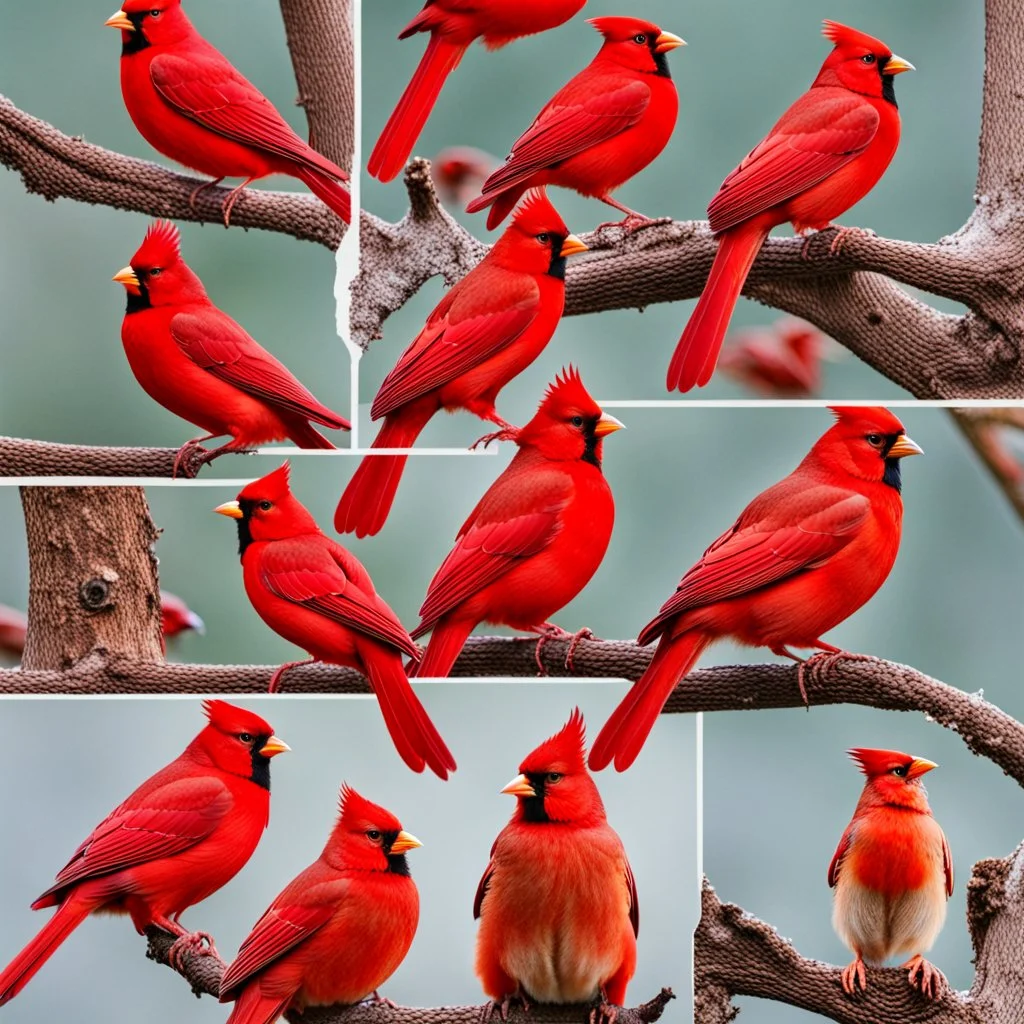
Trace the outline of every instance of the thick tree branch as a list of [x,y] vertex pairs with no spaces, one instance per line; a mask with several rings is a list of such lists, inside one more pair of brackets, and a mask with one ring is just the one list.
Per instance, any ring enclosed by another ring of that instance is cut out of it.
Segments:
[[[288,1013],[287,1019],[305,1024],[478,1024],[487,1018],[487,1006],[426,1008],[404,1008],[364,1002],[359,1005],[312,1008],[302,1014]],[[216,996],[226,964],[215,956],[202,956],[186,953],[183,958],[184,975],[196,994]],[[551,1006],[534,1004],[526,1015],[518,1004],[511,1008],[508,1020],[536,1024],[588,1024],[591,1006]],[[636,1008],[621,1010],[616,1019],[619,1024],[652,1024],[659,1020],[673,995],[670,989],[664,989],[653,999]],[[147,931],[149,958],[166,965],[168,952],[173,942],[173,937],[158,929],[152,928]]]
[[1008,434],[1024,435],[1024,409],[1013,407],[989,409],[978,409],[972,408],[951,410],[952,416],[965,437],[995,480],[1020,518],[1024,521],[1024,466],[1006,444]]

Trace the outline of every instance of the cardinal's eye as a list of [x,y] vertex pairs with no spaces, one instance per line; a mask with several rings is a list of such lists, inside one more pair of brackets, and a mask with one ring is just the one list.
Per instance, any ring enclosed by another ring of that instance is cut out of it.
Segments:
[[552,785],[557,784],[563,777],[562,773],[552,772],[545,775],[545,782]]
[[647,43],[647,38],[646,34],[641,33],[634,36],[633,41],[639,45],[643,45]]
[[884,439],[881,434],[873,433],[866,436],[866,439],[870,445],[877,448],[881,448],[884,443]]
[[571,418],[570,422],[574,427],[579,428],[583,426],[584,420],[582,416],[576,415]]
[[162,269],[163,268],[155,267],[148,270],[148,276],[152,277],[155,276],[159,276],[163,272]]
[[259,503],[259,509],[265,512],[271,510],[273,506],[271,501],[265,500]]
[[876,59],[875,55],[871,54],[867,54],[860,58],[863,63],[867,65],[871,65],[875,63]]
[[155,19],[160,17],[162,12],[158,9],[151,9],[149,12],[150,17]]
[[243,733],[238,734],[238,739],[242,742],[247,744],[252,742],[253,738],[251,734],[243,732]]
[[897,776],[902,777],[906,776],[908,770],[906,766],[899,766],[892,769],[892,773]]
[[541,233],[536,236],[537,240],[544,245],[548,244],[550,240],[550,235],[547,233]]
[[382,838],[382,834],[379,830],[371,829],[366,832],[367,837],[373,842],[378,842]]

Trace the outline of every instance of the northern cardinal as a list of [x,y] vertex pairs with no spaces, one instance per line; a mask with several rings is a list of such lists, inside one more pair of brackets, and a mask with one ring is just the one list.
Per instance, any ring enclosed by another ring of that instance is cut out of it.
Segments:
[[710,381],[731,315],[752,264],[772,228],[790,221],[797,232],[823,229],[866,195],[880,179],[895,154],[900,137],[900,121],[894,91],[894,75],[915,69],[879,40],[836,22],[824,21],[824,36],[835,44],[809,90],[790,107],[767,136],[725,180],[708,208],[711,229],[718,235],[718,250],[705,287],[672,357],[667,378],[668,390],[687,391]]
[[405,39],[418,33],[429,33],[430,37],[423,58],[378,140],[368,163],[368,173],[384,182],[392,180],[403,168],[411,153],[449,74],[458,66],[465,51],[478,37],[492,50],[520,38],[554,28],[569,20],[584,6],[585,0],[473,0],[427,0],[423,9],[398,36]]
[[127,111],[139,132],[157,151],[183,165],[216,180],[194,191],[193,202],[200,191],[232,176],[246,179],[225,200],[223,211],[225,225],[229,224],[231,211],[241,191],[253,181],[277,173],[298,178],[347,224],[350,220],[351,197],[345,184],[349,176],[344,170],[314,150],[298,136],[261,92],[234,68],[228,60],[196,31],[177,0],[128,0],[104,23],[121,31],[122,49],[120,64],[121,89]]
[[179,937],[171,948],[171,962],[187,948],[210,954],[213,945],[206,933],[189,933],[178,921],[183,912],[225,886],[250,859],[269,820],[270,758],[289,750],[263,719],[253,713],[215,699],[202,704],[209,722],[179,757],[142,784],[88,836],[56,878],[55,883],[32,904],[32,909],[59,908],[44,927],[0,975],[0,1006],[14,998],[70,934],[90,913],[128,914],[140,935],[152,925]]
[[584,720],[577,708],[561,731],[536,748],[519,766],[520,774],[501,791],[517,797],[517,809],[492,846],[490,861],[477,889],[473,915],[480,920],[476,948],[476,972],[488,997],[501,1004],[504,1018],[512,997],[546,1003],[587,1003],[601,997],[601,1020],[614,1020],[614,1008],[624,1004],[628,984],[635,971],[639,912],[635,881],[622,842],[607,820],[600,794],[586,768]]
[[207,461],[224,452],[255,447],[269,441],[290,439],[301,448],[333,449],[333,445],[310,425],[310,421],[335,429],[351,429],[348,421],[319,402],[276,358],[264,349],[235,321],[211,302],[201,282],[181,257],[179,230],[167,221],[154,221],[130,264],[113,277],[127,292],[127,306],[122,325],[122,341],[133,374],[147,393],[168,410],[209,432],[183,445],[175,462],[175,473],[184,458],[203,442],[229,434],[232,440],[204,456]]
[[867,778],[853,817],[841,839],[828,869],[828,885],[834,889],[833,926],[842,940],[854,953],[856,959],[841,972],[844,991],[852,996],[867,987],[865,963],[880,965],[891,957],[913,954],[904,965],[910,983],[929,999],[938,999],[947,985],[943,974],[923,957],[938,936],[946,917],[946,903],[953,890],[954,872],[952,858],[944,833],[933,817],[921,777],[938,766],[934,762],[889,750],[857,748],[848,751]]
[[24,612],[0,604],[0,653],[20,658],[24,651],[27,635],[27,618]]
[[434,180],[442,201],[453,206],[462,206],[478,194],[486,179],[500,162],[492,155],[476,148],[465,146],[453,146],[440,151],[433,159]]
[[[844,652],[819,638],[865,605],[886,580],[895,562],[901,537],[902,508],[900,459],[923,452],[905,433],[899,420],[885,408],[832,408],[838,421],[818,440],[798,467],[788,476],[756,497],[685,575],[674,594],[639,635],[640,645],[660,640],[652,662],[607,721],[591,750],[590,767],[598,771],[612,762],[622,772],[634,762],[670,693],[712,642],[727,637],[741,644],[767,647],[775,654],[800,660],[789,648],[813,648],[836,655]],[[806,702],[801,670],[800,690]]]
[[[535,192],[522,203],[508,228],[478,265],[448,292],[382,385],[370,411],[373,418],[385,420],[373,444],[374,448],[410,448],[436,411],[464,409],[503,428],[510,427],[496,412],[495,403],[501,389],[535,360],[549,342],[563,313],[566,258],[587,249],[568,229],[543,192]],[[355,532],[358,537],[376,534],[382,528],[394,500],[407,456],[366,455],[339,501],[334,524],[339,533]]]
[[290,492],[288,463],[246,486],[235,500],[216,507],[215,512],[236,519],[245,590],[256,612],[273,631],[310,653],[307,661],[287,663],[275,671],[268,688],[275,693],[283,673],[296,665],[317,661],[353,667],[367,677],[377,697],[389,732],[400,756],[413,771],[420,772],[427,766],[444,780],[457,764],[409,684],[401,655],[418,658],[419,650],[388,605],[378,596],[368,573],[352,554],[321,532],[311,514]]
[[319,858],[304,870],[280,893],[243,942],[237,957],[221,979],[220,1002],[236,1002],[227,1024],[271,1024],[289,1009],[303,1014],[307,1007],[361,1002],[391,976],[407,955],[417,928],[419,912],[418,890],[410,875],[405,853],[423,844],[404,830],[396,817],[343,784],[340,800],[340,815]]
[[200,634],[205,633],[205,625],[201,617],[189,608],[187,604],[180,598],[166,591],[160,591],[162,634],[166,640],[188,631],[194,631]]
[[767,398],[812,398],[821,388],[821,364],[826,339],[815,327],[803,321],[786,318],[770,326],[740,332],[723,350],[720,361],[722,372],[744,386]]
[[556,184],[599,199],[626,214],[623,226],[649,219],[616,201],[610,194],[652,162],[666,146],[675,127],[678,111],[678,96],[665,55],[685,41],[647,21],[629,17],[603,17],[590,20],[605,40],[595,59],[552,98],[525,133],[515,142],[505,164],[486,180],[480,196],[466,207],[470,214],[491,206],[486,225],[491,230],[501,223],[529,187]]
[[618,420],[602,411],[586,390],[577,371],[570,367],[551,386],[533,419],[512,435],[519,450],[511,463],[488,490],[459,531],[456,544],[430,583],[413,639],[432,631],[429,645],[416,674],[426,677],[446,677],[473,628],[484,621],[552,637],[565,633],[547,620],[582,591],[600,565],[610,540],[614,518],[613,496],[601,469],[603,438],[622,427]]

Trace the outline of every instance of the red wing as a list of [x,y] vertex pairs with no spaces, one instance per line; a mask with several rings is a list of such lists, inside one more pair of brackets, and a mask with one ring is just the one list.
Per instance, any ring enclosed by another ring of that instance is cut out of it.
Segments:
[[640,643],[647,643],[659,634],[665,622],[686,610],[745,595],[821,565],[848,544],[869,515],[871,503],[863,495],[825,486],[819,493],[809,492],[803,498],[810,507],[795,524],[782,526],[762,521],[743,526],[739,523],[715,542],[683,578],[674,594],[640,636]]
[[346,627],[362,633],[416,657],[419,651],[391,609],[375,594],[369,594],[346,575],[338,560],[325,545],[307,543],[301,538],[291,541],[278,541],[264,549],[261,556],[260,577],[264,585],[277,596],[304,606]]
[[229,812],[234,803],[231,793],[221,781],[211,777],[181,779],[159,787],[144,797],[138,806],[118,808],[92,832],[57,876],[54,884],[40,899],[72,884],[180,853],[209,836]]
[[612,138],[639,122],[650,103],[650,89],[643,81],[635,80],[610,89],[597,91],[592,96],[559,102],[557,97],[514,144],[507,162],[487,179],[482,195],[489,196],[524,182],[537,171],[560,163],[575,155]]
[[272,405],[328,426],[336,426],[341,419],[323,405],[292,375],[288,369],[247,334],[241,326],[224,314],[212,310],[205,314],[179,313],[170,320],[171,335],[179,347],[192,361],[218,378]]
[[272,906],[267,910],[241,945],[237,956],[223,976],[220,990],[222,999],[228,996],[256,974],[311,936],[331,918],[333,911],[330,905]]
[[498,579],[521,559],[537,554],[551,542],[561,528],[559,513],[565,504],[560,502],[537,511],[506,520],[472,527],[461,535],[455,546],[433,578],[420,611],[422,622],[414,633],[415,637],[428,631],[437,620],[462,602]]
[[952,896],[954,884],[954,868],[950,850],[948,843],[944,834],[942,834],[943,862],[945,881],[945,890],[947,899]]
[[372,405],[371,416],[375,420],[444,385],[496,355],[513,343],[532,323],[537,313],[537,298],[534,293],[529,301],[496,312],[481,314],[452,323],[447,317],[426,326],[385,379]]
[[489,856],[490,858],[488,865],[478,885],[474,900],[473,911],[474,920],[479,919],[481,908],[489,886],[490,880],[494,870],[493,857],[498,844],[498,839],[496,838],[491,848]]
[[635,937],[638,937],[639,931],[639,908],[638,895],[634,876],[630,864],[626,860],[626,877],[629,894],[630,904],[630,908],[629,915]]
[[758,145],[725,180],[708,208],[711,229],[719,232],[784,203],[822,181],[861,154],[871,142],[877,132],[880,116],[875,108],[855,94],[837,90],[835,94],[825,94],[824,90],[812,90],[790,108],[765,140]]
[[830,888],[834,888],[837,883],[841,866],[853,836],[854,823],[852,821],[845,831],[837,847],[829,866],[828,873],[828,884]]
[[346,180],[347,176],[343,170],[313,150],[296,134],[266,97],[220,55],[191,55],[187,58],[165,53],[154,56],[150,64],[150,76],[155,89],[164,100],[188,118],[225,137],[316,168],[337,179]]

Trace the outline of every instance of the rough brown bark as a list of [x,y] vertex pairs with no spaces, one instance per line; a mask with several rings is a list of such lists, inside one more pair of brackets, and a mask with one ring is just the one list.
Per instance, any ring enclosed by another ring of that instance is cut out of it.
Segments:
[[29,626],[22,664],[26,671],[66,671],[94,652],[110,652],[148,664],[162,663],[160,599],[154,545],[158,535],[141,488],[32,488],[21,488],[29,551]]
[[[81,445],[71,445],[0,436],[0,477],[44,477],[51,476],[171,478],[178,450],[169,448],[100,447]],[[177,475],[181,478],[195,478],[204,464],[196,449],[182,460]]]

